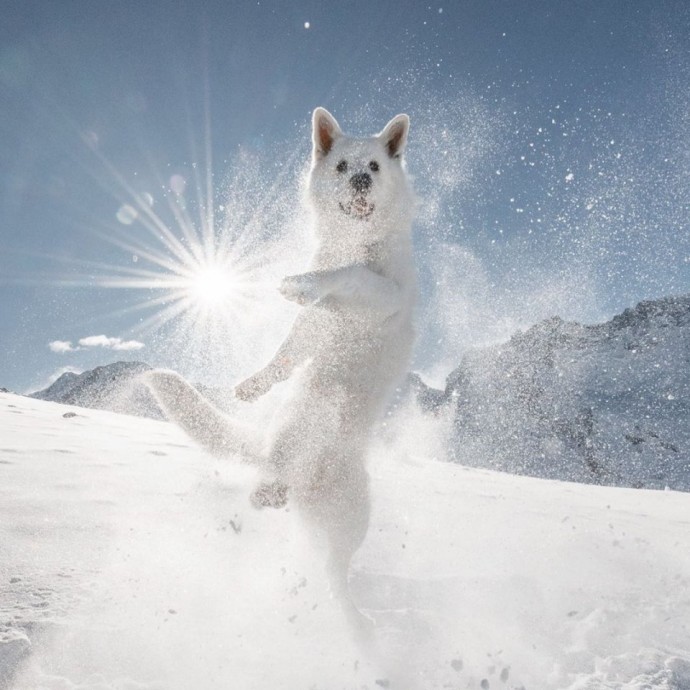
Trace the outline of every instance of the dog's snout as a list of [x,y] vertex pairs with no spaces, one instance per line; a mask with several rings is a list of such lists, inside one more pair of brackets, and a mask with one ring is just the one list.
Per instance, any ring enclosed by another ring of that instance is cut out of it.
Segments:
[[370,188],[372,183],[372,179],[370,174],[365,172],[366,173],[358,173],[354,175],[350,178],[350,183],[354,190],[358,193],[366,193]]

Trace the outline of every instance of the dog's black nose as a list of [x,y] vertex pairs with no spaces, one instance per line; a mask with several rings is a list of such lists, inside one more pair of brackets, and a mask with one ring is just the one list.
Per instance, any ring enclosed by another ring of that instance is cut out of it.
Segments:
[[357,173],[350,178],[350,183],[353,188],[356,192],[361,194],[367,192],[371,186],[372,182],[372,179],[369,173]]

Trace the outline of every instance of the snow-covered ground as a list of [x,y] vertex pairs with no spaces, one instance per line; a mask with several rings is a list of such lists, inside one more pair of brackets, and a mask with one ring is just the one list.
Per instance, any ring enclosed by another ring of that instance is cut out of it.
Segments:
[[318,548],[306,540],[296,511],[253,511],[247,497],[254,478],[250,470],[210,459],[167,423],[0,394],[0,688],[83,690],[166,688],[177,690],[294,690],[474,688],[680,690],[690,689],[690,494],[667,491],[648,491],[570,484],[478,470],[434,460],[435,423],[414,416],[393,444],[377,446],[370,463],[374,506],[370,532],[351,569],[351,587],[359,606],[375,619],[376,646],[367,651],[356,646],[337,601],[330,598]]

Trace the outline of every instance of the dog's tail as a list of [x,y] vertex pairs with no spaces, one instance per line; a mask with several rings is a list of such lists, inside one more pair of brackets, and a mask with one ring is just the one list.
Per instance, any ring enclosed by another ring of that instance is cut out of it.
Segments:
[[257,434],[252,429],[233,420],[221,412],[208,401],[193,387],[179,375],[173,371],[161,370],[153,370],[142,375],[143,380],[169,419],[175,422],[192,438],[212,454],[218,457],[240,456],[242,460],[251,464],[262,464],[265,457]]

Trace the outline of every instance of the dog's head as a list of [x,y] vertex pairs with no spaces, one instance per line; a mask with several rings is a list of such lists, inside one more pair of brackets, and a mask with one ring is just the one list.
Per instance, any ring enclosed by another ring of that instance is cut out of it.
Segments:
[[409,126],[409,117],[403,114],[395,116],[378,135],[368,138],[352,138],[344,135],[334,117],[325,108],[317,108],[313,114],[313,143],[312,166],[309,184],[309,195],[318,214],[327,216],[330,222],[346,221],[359,224],[376,223],[381,218],[391,218],[397,207],[407,201],[408,190],[402,157],[406,143]]

